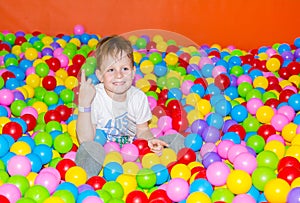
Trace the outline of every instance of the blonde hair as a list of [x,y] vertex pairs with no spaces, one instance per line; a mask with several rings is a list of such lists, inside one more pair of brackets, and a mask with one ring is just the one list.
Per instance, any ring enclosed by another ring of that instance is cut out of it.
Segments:
[[101,72],[101,67],[103,62],[107,56],[111,56],[117,60],[121,59],[119,57],[123,55],[124,51],[126,53],[127,57],[131,60],[132,66],[132,68],[134,64],[133,53],[133,49],[131,44],[130,41],[121,36],[116,35],[112,35],[104,38],[100,40],[96,47],[95,53],[96,61],[97,59],[97,64]]

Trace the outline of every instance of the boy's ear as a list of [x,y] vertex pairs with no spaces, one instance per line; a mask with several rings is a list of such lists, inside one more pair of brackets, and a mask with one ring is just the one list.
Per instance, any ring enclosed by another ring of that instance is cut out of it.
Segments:
[[99,69],[100,68],[97,68],[95,74],[96,72],[96,76],[98,80],[102,83],[103,81],[103,77]]

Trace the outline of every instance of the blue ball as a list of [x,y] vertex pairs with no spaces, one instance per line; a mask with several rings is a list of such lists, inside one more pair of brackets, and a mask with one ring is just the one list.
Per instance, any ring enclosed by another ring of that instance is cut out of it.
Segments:
[[210,64],[206,64],[202,67],[201,72],[203,76],[203,77],[208,78],[212,77],[212,71],[214,67],[214,65]]
[[220,114],[216,113],[212,113],[208,115],[206,119],[206,123],[207,122],[209,126],[212,126],[218,129],[221,129],[223,125],[224,121],[222,116]]
[[154,66],[154,73],[157,77],[161,77],[165,75],[166,75],[168,70],[165,62],[163,61],[159,63]]
[[199,95],[201,97],[203,97],[205,93],[205,91],[204,87],[200,84],[194,84],[190,89],[190,93],[195,93]]
[[24,136],[20,137],[17,141],[21,141],[25,142],[29,145],[31,149],[34,149],[35,145],[35,143],[33,139],[29,136]]
[[220,100],[219,103],[218,101],[214,107],[215,107],[215,112],[221,115],[221,116],[225,116],[229,115],[232,109],[231,103],[229,101],[225,100]]
[[232,100],[239,97],[238,91],[236,87],[230,86],[224,90],[224,94],[230,98]]
[[233,132],[227,132],[222,136],[222,140],[229,140],[236,144],[240,144],[241,143],[241,139],[239,135],[237,133]]
[[33,153],[29,153],[31,154],[27,154],[26,157],[30,160],[32,168],[32,170],[31,168],[32,172],[34,172],[38,173],[41,169],[43,165],[42,166],[42,161],[40,157],[37,154]]
[[201,136],[195,133],[192,133],[188,134],[185,138],[184,143],[185,147],[191,148],[195,152],[200,150],[203,144],[203,140]]
[[170,89],[169,90],[167,95],[168,97],[168,99],[174,99],[172,98],[179,100],[183,99],[182,98],[182,93],[180,89],[178,88],[172,88]]
[[165,165],[160,164],[156,164],[157,165],[153,165],[151,168],[154,172],[156,176],[156,185],[160,185],[168,181],[170,177],[170,175],[168,170]]
[[298,93],[299,94],[295,94],[291,95],[289,99],[288,98],[288,103],[295,111],[299,111],[300,109],[300,94]]
[[0,157],[3,157],[9,150],[10,149],[8,141],[4,138],[5,137],[0,136]]
[[103,174],[104,178],[108,181],[114,181],[118,178],[117,177],[123,173],[123,169],[121,165],[119,163],[115,162],[110,162],[106,164],[103,169]]
[[201,178],[195,180],[191,183],[190,188],[190,193],[197,192],[202,192],[208,195],[209,196],[211,196],[213,192],[213,187],[210,182],[205,179]]
[[294,41],[294,45],[298,48],[300,48],[300,37],[296,38]]
[[0,109],[0,117],[8,117],[8,113],[7,109],[3,106],[1,104]]
[[221,91],[215,84],[211,83],[213,84],[209,84],[207,87],[205,94],[209,94],[213,95],[216,94],[221,94]]
[[246,108],[247,107],[245,107],[242,105],[237,105],[233,107],[231,111],[231,115],[232,119],[238,122],[242,122],[243,121],[247,118],[248,114],[248,112]]
[[41,158],[42,164],[48,164],[52,159],[52,154],[53,156],[52,150],[53,149],[48,146],[44,144],[39,144],[41,145],[37,145],[33,150],[33,153],[37,154],[37,155]]
[[61,190],[66,190],[70,191],[73,195],[76,200],[78,196],[78,189],[73,183],[69,182],[64,182],[60,184],[59,184],[57,188],[56,187],[56,191]]
[[96,131],[94,141],[95,141],[99,143],[103,146],[104,146],[104,145],[107,141],[107,134],[105,133],[106,132],[100,129],[96,129]]

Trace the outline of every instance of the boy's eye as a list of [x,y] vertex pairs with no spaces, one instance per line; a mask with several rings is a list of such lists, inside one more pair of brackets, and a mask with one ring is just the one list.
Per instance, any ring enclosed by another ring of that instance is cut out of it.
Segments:
[[115,70],[111,68],[106,70],[108,71],[106,72],[113,72]]
[[128,69],[130,68],[126,67],[121,68],[124,70],[122,71],[125,71],[130,70]]

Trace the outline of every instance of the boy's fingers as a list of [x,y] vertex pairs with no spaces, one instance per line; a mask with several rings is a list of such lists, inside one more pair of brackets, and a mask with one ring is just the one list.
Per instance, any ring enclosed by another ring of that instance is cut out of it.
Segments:
[[86,76],[85,75],[85,71],[83,68],[81,71],[81,83],[82,83],[86,82],[85,78]]

